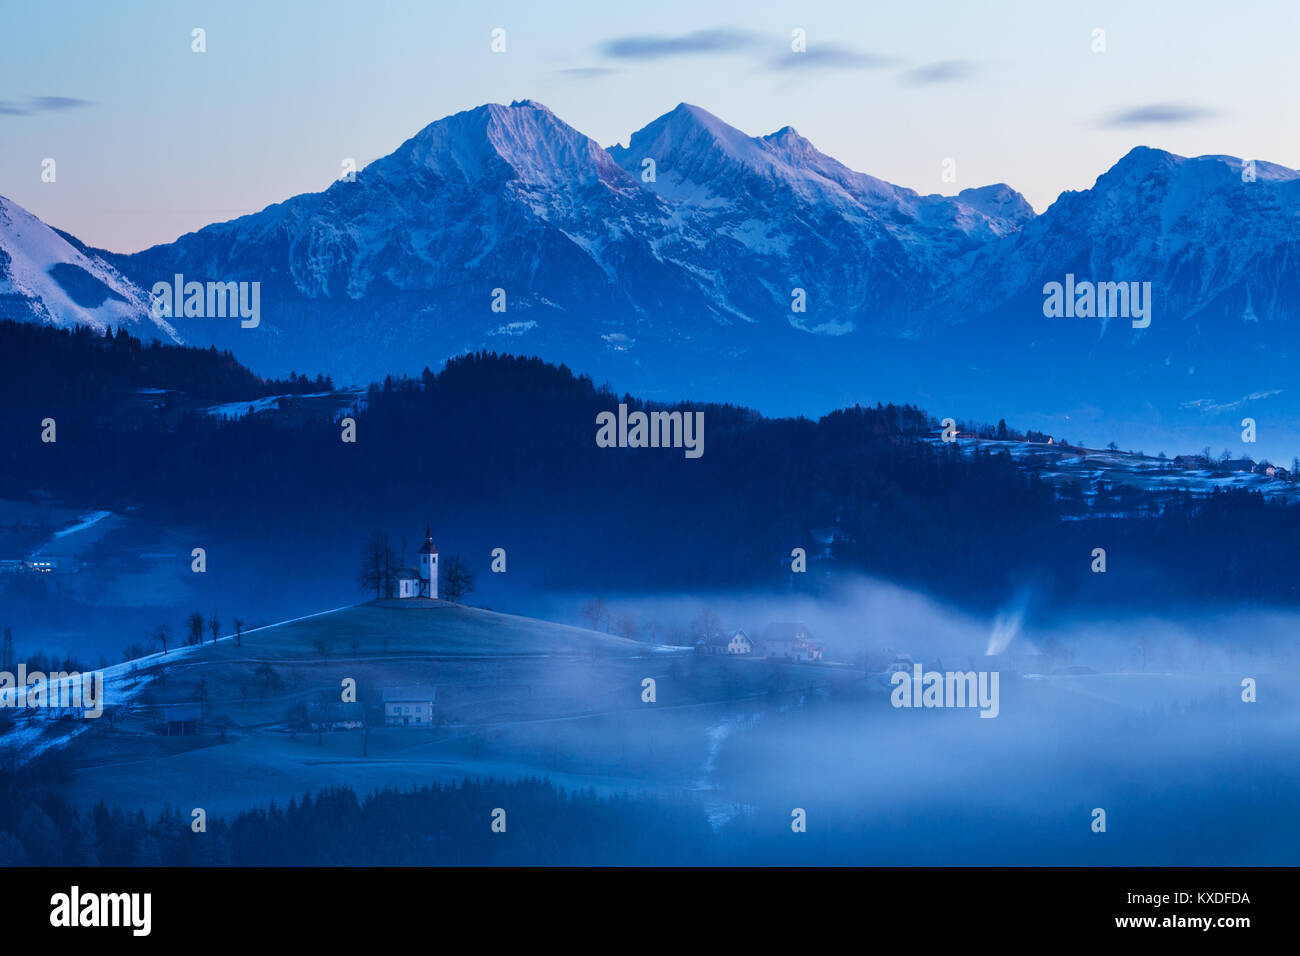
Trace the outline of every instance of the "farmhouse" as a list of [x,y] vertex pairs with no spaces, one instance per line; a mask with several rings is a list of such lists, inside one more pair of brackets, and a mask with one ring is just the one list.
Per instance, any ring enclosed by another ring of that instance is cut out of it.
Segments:
[[701,638],[695,642],[696,652],[712,655],[722,656],[729,655],[745,655],[752,654],[754,650],[754,644],[742,630],[737,630],[730,638],[722,633],[715,633],[706,638]]
[[436,689],[428,684],[384,688],[382,695],[385,724],[389,726],[431,725],[433,718],[433,704],[436,697]]
[[797,661],[813,661],[822,659],[823,645],[813,642],[811,633],[804,624],[797,622],[772,622],[765,628],[760,642],[765,656],[771,658],[784,658]]
[[745,655],[753,653],[753,643],[748,637],[743,630],[737,630],[733,635],[727,644],[727,653],[735,655]]
[[197,733],[199,724],[202,718],[201,706],[197,704],[184,704],[165,707],[163,715],[167,730],[167,736],[181,736]]
[[71,555],[41,554],[32,556],[25,562],[25,566],[30,572],[41,573],[60,573],[65,574],[78,572],[80,563],[76,557]]
[[695,647],[697,651],[703,653],[711,655],[726,655],[729,641],[722,633],[715,633],[706,638],[702,638],[696,641]]

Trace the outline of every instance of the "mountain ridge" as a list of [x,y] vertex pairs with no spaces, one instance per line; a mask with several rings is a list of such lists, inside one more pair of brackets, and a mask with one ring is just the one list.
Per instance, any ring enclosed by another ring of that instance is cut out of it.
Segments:
[[[532,99],[475,107],[432,122],[345,181],[128,256],[90,249],[63,233],[64,258],[89,257],[134,285],[121,293],[128,303],[179,272],[188,279],[260,282],[264,316],[255,334],[218,319],[168,319],[184,340],[228,348],[265,375],[319,367],[341,382],[362,383],[484,348],[540,355],[642,392],[739,401],[779,413],[817,410],[885,395],[934,405],[951,401],[970,413],[1000,418],[999,402],[1051,416],[1066,413],[1085,393],[1102,414],[1138,420],[1141,407],[1186,424],[1252,395],[1287,415],[1288,317],[1300,310],[1300,174],[1277,164],[1216,155],[1189,158],[1141,145],[1128,152],[1086,189],[1064,192],[1040,215],[1006,183],[964,188],[954,196],[926,195],[847,168],[788,126],[752,137],[698,106],[682,103],[607,150]],[[1152,283],[1155,320],[1146,330],[1122,321],[1046,318],[1043,286],[1067,278]]]

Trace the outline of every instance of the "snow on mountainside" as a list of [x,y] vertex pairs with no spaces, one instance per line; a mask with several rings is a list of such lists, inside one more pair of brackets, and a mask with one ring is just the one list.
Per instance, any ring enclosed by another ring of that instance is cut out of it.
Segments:
[[125,325],[138,335],[181,341],[173,328],[164,321],[154,319],[149,312],[148,297],[99,256],[49,226],[17,204],[0,195],[0,317],[65,326],[83,324],[102,330]]
[[285,282],[288,291],[311,298],[360,299],[370,294],[451,289],[479,272],[520,279],[513,294],[540,301],[529,286],[543,256],[567,257],[574,271],[565,278],[580,287],[621,260],[646,251],[639,233],[660,229],[668,214],[595,143],[531,101],[506,106],[493,104],[454,115],[426,127],[388,156],[369,164],[352,182],[335,182],[325,192],[300,195],[252,215],[208,227],[129,258],[136,274],[168,274],[174,264],[188,273]]
[[[146,288],[181,271],[189,279],[262,281],[266,353],[303,348],[296,367],[330,356],[337,377],[362,378],[389,372],[394,350],[427,350],[426,364],[463,350],[509,343],[514,350],[547,351],[573,362],[619,352],[641,361],[649,348],[735,350],[727,329],[738,326],[780,327],[840,335],[865,325],[884,328],[945,280],[954,258],[1018,227],[1033,211],[1005,186],[970,192],[971,198],[926,197],[845,168],[787,128],[762,138],[748,137],[697,107],[682,105],[632,136],[630,148],[606,150],[532,100],[470,109],[431,124],[347,181],[116,261]],[[241,351],[251,344],[224,326],[180,324],[183,331]],[[644,182],[641,158],[653,154],[660,175]],[[791,311],[792,292],[805,289],[807,311]],[[494,289],[504,290],[506,312],[492,311]]]
[[987,245],[967,262],[962,276],[932,311],[965,318],[1015,308],[1041,318],[1042,286],[1073,272],[1077,280],[1152,282],[1157,320],[1163,323],[1217,323],[1220,329],[1245,323],[1268,322],[1300,314],[1300,172],[1257,160],[1252,181],[1242,160],[1227,156],[1184,157],[1141,146],[1129,152],[1088,190],[1064,193],[1044,214],[1000,242]]
[[[1300,314],[1300,174],[1283,167],[1224,156],[1185,158],[1143,146],[1129,152],[1087,190],[1065,193],[1041,216],[1003,183],[965,189],[955,196],[924,195],[847,168],[788,127],[752,137],[696,106],[681,104],[629,136],[628,145],[605,149],[534,101],[484,105],[434,122],[354,177],[129,256],[85,250],[7,204],[0,244],[5,309],[47,321],[107,321],[110,314],[142,315],[144,290],[181,272],[187,281],[260,282],[261,322],[249,330],[230,318],[171,319],[188,341],[221,346],[263,375],[328,372],[338,381],[357,384],[435,366],[449,356],[483,348],[543,356],[655,399],[697,396],[748,403],[774,413],[817,411],[857,401],[908,400],[1047,429],[1068,418],[1220,429],[1244,407],[1300,421],[1300,391],[1291,387],[1297,338],[1289,318]],[[1069,276],[1081,281],[1151,283],[1152,323],[1044,316],[1044,284]]]
[[[705,251],[714,287],[748,317],[759,317],[788,302],[793,286],[808,291],[808,312],[789,321],[808,331],[844,334],[866,324],[878,329],[906,327],[905,315],[949,276],[953,260],[981,244],[1016,230],[1034,214],[1024,199],[1002,184],[969,191],[957,197],[926,196],[850,169],[821,152],[789,126],[763,137],[750,137],[697,106],[684,103],[632,135],[628,147],[611,147],[610,154],[650,189],[674,205],[679,219],[709,239]],[[680,242],[666,246],[669,256],[684,248]]]

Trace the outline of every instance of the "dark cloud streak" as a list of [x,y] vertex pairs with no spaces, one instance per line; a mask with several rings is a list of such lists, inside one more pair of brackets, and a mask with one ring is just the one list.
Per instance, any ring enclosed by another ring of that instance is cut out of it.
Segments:
[[38,113],[81,108],[93,105],[92,101],[72,97],[52,96],[33,96],[27,98],[26,102],[21,104],[13,101],[0,101],[0,115],[32,115]]
[[895,63],[894,59],[873,54],[857,52],[847,48],[832,44],[817,44],[809,47],[805,52],[799,53],[792,52],[769,61],[768,69],[785,71],[799,69],[809,70],[816,69],[873,69],[891,66]]
[[949,60],[929,64],[907,71],[903,77],[903,83],[912,86],[924,86],[973,80],[979,73],[979,66],[972,61],[960,60]]
[[1157,103],[1139,107],[1112,115],[1103,124],[1112,127],[1122,127],[1151,124],[1174,124],[1194,121],[1215,115],[1214,111],[1206,108],[1190,105],[1171,103]]
[[617,74],[623,71],[616,68],[608,67],[581,67],[556,70],[552,71],[553,75],[574,79],[598,79]]
[[72,97],[50,96],[29,97],[32,108],[37,111],[48,111],[80,108],[92,105],[92,101]]
[[601,51],[607,56],[618,59],[651,60],[683,55],[692,55],[742,50],[750,48],[759,41],[755,34],[745,31],[722,29],[710,29],[676,36],[646,35],[625,36],[608,41],[601,46]]

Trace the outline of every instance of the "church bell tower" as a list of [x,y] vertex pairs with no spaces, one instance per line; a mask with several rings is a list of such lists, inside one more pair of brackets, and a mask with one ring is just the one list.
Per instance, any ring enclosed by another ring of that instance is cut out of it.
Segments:
[[432,540],[430,528],[426,525],[426,535],[424,543],[420,549],[419,556],[420,597],[435,599],[438,597],[438,551]]

